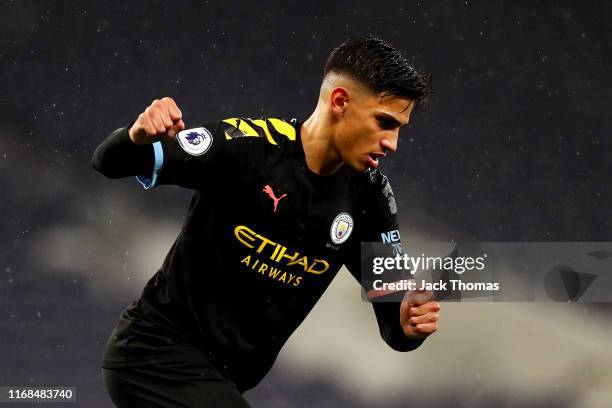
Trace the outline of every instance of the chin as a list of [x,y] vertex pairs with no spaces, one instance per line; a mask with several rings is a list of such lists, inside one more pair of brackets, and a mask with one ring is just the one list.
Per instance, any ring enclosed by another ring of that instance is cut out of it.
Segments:
[[348,163],[350,162],[345,162],[346,166],[347,165],[358,172],[361,173],[367,170],[368,166],[369,167],[367,163],[358,162],[354,163],[356,162]]
[[360,173],[364,172],[369,166],[368,162],[362,159],[360,155],[356,155],[356,157],[346,156],[341,158],[345,165]]

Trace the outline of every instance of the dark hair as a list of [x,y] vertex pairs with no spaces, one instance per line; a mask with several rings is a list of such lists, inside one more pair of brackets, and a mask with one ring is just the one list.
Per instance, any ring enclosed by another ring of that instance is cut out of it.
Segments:
[[324,78],[330,72],[345,73],[364,84],[375,93],[409,99],[414,101],[415,109],[422,107],[431,91],[431,76],[413,66],[402,53],[384,41],[373,36],[363,36],[348,39],[332,51],[326,63],[324,70]]

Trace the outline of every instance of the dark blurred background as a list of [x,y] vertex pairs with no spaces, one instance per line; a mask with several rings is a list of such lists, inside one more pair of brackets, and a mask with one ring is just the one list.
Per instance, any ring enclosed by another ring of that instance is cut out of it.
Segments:
[[[612,6],[608,1],[504,2],[477,1],[231,2],[119,2],[3,1],[0,19],[0,59],[4,73],[0,88],[0,233],[0,385],[76,385],[79,407],[112,407],[102,385],[100,364],[103,347],[120,313],[158,267],[179,230],[191,192],[171,186],[145,192],[135,179],[109,180],[94,171],[89,163],[94,149],[113,129],[129,124],[154,99],[171,95],[182,109],[187,126],[233,116],[278,116],[307,118],[316,104],[323,66],[330,50],[351,35],[376,34],[402,49],[433,76],[434,96],[401,135],[398,153],[383,164],[397,196],[403,237],[413,234],[425,239],[501,241],[612,241],[610,172],[612,84]],[[399,354],[383,349],[367,305],[357,304],[364,320],[348,335],[341,310],[359,301],[357,289],[341,278],[294,337],[265,381],[246,395],[254,406],[391,407],[407,406],[438,407],[612,406],[610,365],[612,354],[605,345],[612,331],[608,305],[543,305],[505,305],[448,305],[447,326],[415,353]],[[511,320],[536,310],[538,320]],[[362,329],[377,343],[361,343]],[[335,312],[335,320],[316,320]],[[366,363],[388,361],[375,368]]]

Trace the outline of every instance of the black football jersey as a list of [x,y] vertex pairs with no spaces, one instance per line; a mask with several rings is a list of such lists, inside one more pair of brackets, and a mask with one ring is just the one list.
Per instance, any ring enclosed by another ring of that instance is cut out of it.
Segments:
[[[361,174],[344,164],[334,175],[323,176],[312,172],[306,164],[300,136],[300,121],[277,118],[231,118],[184,130],[172,138],[165,138],[151,145],[133,145],[127,134],[127,127],[115,130],[95,151],[93,161],[94,167],[109,177],[136,176],[147,191],[164,184],[180,185],[194,191],[183,226],[160,268],[147,283],[140,297],[126,308],[108,344],[103,364],[107,368],[171,361],[180,352],[206,357],[243,390],[254,387],[269,370],[282,346],[308,314],[343,265],[360,281],[360,242],[380,242],[385,237],[393,236],[395,249],[400,245],[395,201],[388,179],[378,170],[369,169]],[[411,351],[422,343],[404,337],[399,326],[399,303],[373,303],[382,337],[394,350]]]

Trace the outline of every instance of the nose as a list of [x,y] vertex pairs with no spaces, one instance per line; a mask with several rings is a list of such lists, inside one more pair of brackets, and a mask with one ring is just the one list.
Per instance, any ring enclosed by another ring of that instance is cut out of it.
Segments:
[[392,139],[386,138],[382,139],[380,143],[384,151],[390,150],[392,152],[396,152],[397,148],[397,136]]

